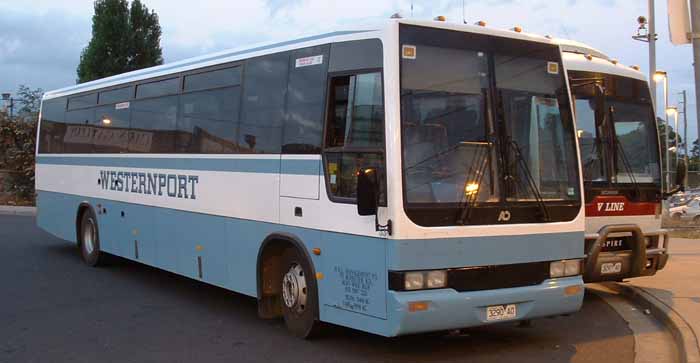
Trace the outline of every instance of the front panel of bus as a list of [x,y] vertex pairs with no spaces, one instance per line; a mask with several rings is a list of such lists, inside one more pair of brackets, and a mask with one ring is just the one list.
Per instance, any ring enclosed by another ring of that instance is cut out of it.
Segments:
[[[661,178],[659,141],[652,103],[647,82],[641,79],[603,73],[576,70],[569,72],[574,97],[584,181],[586,209],[586,251],[591,251],[596,239],[608,229],[613,227],[630,226],[626,231],[612,233],[601,241],[600,253],[605,256],[632,254],[636,243],[635,226],[641,230],[643,249],[655,251],[664,241],[660,215],[661,207]],[[617,279],[621,276],[630,277],[636,275],[624,260],[609,263],[586,280]],[[662,267],[659,260],[649,256],[642,256],[644,267],[650,273]]]
[[[399,30],[401,167],[402,204],[396,239],[388,241],[389,287],[396,309],[419,298],[456,308],[466,299],[481,297],[463,305],[460,311],[436,311],[435,315],[457,324],[471,315],[486,324],[501,314],[491,305],[498,304],[514,313],[505,319],[543,316],[578,310],[582,291],[576,290],[581,283],[578,267],[582,255],[581,193],[575,133],[568,89],[560,51],[556,45],[476,32],[468,32],[404,24]],[[409,314],[405,322],[412,330],[429,330]],[[568,273],[557,271],[566,259]],[[553,294],[541,294],[543,286],[549,286]],[[564,293],[565,287],[572,287],[569,295]]]

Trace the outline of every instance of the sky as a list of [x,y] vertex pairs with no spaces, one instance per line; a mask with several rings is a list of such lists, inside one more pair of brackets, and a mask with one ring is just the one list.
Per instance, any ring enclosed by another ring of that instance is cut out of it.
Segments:
[[[643,72],[648,73],[648,49],[646,43],[635,41],[631,37],[637,30],[637,16],[648,14],[647,1],[641,0],[464,0],[464,13],[461,0],[358,0],[346,1],[324,0],[200,0],[196,2],[177,0],[141,0],[158,13],[163,33],[161,44],[166,63],[221,50],[263,42],[286,40],[302,36],[378,23],[397,12],[406,17],[430,19],[438,15],[445,15],[448,21],[461,22],[464,16],[469,24],[483,19],[489,26],[506,29],[518,25],[528,32],[577,40],[598,48],[625,65],[641,65]],[[0,0],[0,92],[14,92],[20,84],[50,90],[74,84],[80,53],[90,40],[93,5],[92,0]],[[697,139],[694,82],[692,64],[692,49],[689,45],[673,46],[669,41],[666,13],[666,0],[656,0],[657,28],[659,39],[657,46],[657,68],[669,72],[671,105],[678,104],[678,92],[688,91],[689,140]],[[662,88],[658,87],[658,100],[663,100]]]

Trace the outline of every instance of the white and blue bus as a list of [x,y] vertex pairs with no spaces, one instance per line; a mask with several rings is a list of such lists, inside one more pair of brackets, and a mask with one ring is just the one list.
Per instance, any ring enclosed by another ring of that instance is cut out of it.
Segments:
[[294,335],[309,337],[323,321],[386,336],[445,330],[570,313],[580,310],[584,293],[581,274],[584,228],[582,188],[570,94],[560,47],[545,37],[446,22],[394,19],[378,29],[338,32],[239,50],[228,51],[106,78],[46,93],[43,99],[37,153],[38,226],[61,238],[76,242],[87,265],[98,265],[109,253],[257,298],[261,318],[283,318]]

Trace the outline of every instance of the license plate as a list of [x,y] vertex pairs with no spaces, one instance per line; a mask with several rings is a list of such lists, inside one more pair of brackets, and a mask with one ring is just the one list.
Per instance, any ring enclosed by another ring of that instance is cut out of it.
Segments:
[[508,304],[510,305],[505,305],[491,306],[487,307],[486,314],[487,312],[487,321],[495,321],[513,319],[517,317],[517,306],[514,304]]
[[621,272],[622,268],[622,264],[621,262],[617,262],[615,263],[603,263],[601,266],[601,274],[616,274]]

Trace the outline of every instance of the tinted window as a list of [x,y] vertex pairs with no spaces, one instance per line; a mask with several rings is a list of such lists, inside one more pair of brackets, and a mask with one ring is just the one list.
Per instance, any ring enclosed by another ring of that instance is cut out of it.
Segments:
[[279,153],[281,146],[281,133],[285,115],[284,108],[287,85],[289,53],[281,53],[254,59],[247,62],[245,73],[245,82],[243,102],[243,115],[240,126],[239,143],[243,152],[254,153]]
[[89,153],[93,151],[93,146],[94,128],[92,125],[94,121],[95,109],[92,108],[67,111],[65,115],[65,121],[67,124],[64,139],[64,152],[69,153]]
[[329,109],[329,124],[327,146],[332,147],[357,148],[383,148],[384,142],[384,117],[381,72],[338,77],[334,78],[331,84],[331,93]]
[[137,91],[136,98],[144,98],[153,97],[177,93],[179,92],[179,88],[180,78],[172,78],[166,80],[155,82],[143,84],[137,86]]
[[178,96],[171,96],[131,102],[131,133],[129,143],[129,151],[140,153],[173,153],[175,149],[175,143],[176,125],[178,105]]
[[71,97],[69,99],[68,108],[73,109],[86,107],[93,106],[97,104],[97,93],[92,93],[86,95]]
[[180,116],[178,120],[177,152],[192,153],[234,153],[238,151],[237,142],[237,134],[240,98],[240,86],[216,90],[191,93],[180,96]]
[[134,88],[132,87],[126,87],[124,88],[120,88],[108,91],[101,92],[99,98],[99,103],[102,104],[118,103],[130,100],[133,96]]
[[328,54],[329,46],[322,46],[303,49],[293,52],[290,61],[290,71],[287,98],[287,119],[284,127],[282,152],[302,154],[309,153],[319,153],[321,147],[327,76]]
[[195,74],[191,75],[185,77],[184,85],[185,91],[207,89],[238,85],[240,84],[241,76],[241,72],[240,67],[233,67],[235,68],[230,68]]
[[42,116],[40,128],[39,149],[39,153],[62,153],[64,147],[63,140],[66,130],[66,126],[64,122],[66,103],[66,98],[47,100],[42,103]]
[[127,152],[129,143],[130,109],[122,107],[118,109],[113,105],[99,107],[95,110],[95,115],[93,145],[95,153],[120,153]]

